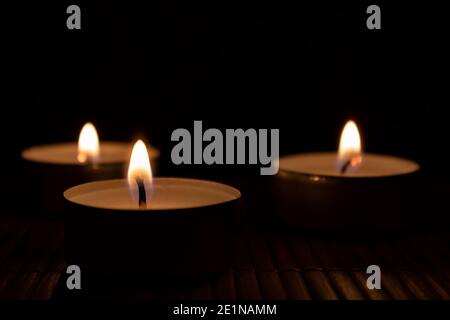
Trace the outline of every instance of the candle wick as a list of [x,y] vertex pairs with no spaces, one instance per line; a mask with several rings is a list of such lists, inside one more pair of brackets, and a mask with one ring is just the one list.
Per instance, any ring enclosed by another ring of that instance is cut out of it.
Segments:
[[136,177],[136,182],[138,186],[138,190],[139,200],[138,199],[139,208],[147,208],[146,194],[145,190],[144,181],[140,177]]
[[347,171],[348,168],[352,161],[352,159],[349,159],[349,160],[345,162],[343,166],[341,168],[340,173],[343,174]]

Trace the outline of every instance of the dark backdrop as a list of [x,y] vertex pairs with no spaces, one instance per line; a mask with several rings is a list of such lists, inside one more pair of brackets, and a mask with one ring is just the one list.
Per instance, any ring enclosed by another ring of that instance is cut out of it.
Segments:
[[[374,1],[382,8],[382,31],[366,29],[366,7],[373,3],[331,1],[250,3],[227,1],[197,2],[185,1],[178,3],[163,1],[141,4],[137,1],[101,2],[76,0],[57,4],[17,3],[1,9],[2,54],[1,69],[2,161],[13,166],[18,164],[21,149],[35,144],[76,140],[83,122],[94,121],[102,139],[130,140],[143,135],[167,155],[172,147],[170,137],[172,130],[179,127],[192,128],[194,120],[204,120],[204,127],[231,128],[280,128],[282,154],[304,151],[336,149],[340,129],[350,116],[360,123],[367,151],[400,155],[418,160],[429,172],[447,175],[448,143],[447,99],[444,91],[448,85],[448,75],[444,68],[448,35],[444,30],[446,18],[444,9],[429,2],[416,3],[395,1],[388,3]],[[67,30],[65,10],[69,4],[79,4],[82,11],[82,31]],[[7,175],[14,174],[14,170],[5,170]]]

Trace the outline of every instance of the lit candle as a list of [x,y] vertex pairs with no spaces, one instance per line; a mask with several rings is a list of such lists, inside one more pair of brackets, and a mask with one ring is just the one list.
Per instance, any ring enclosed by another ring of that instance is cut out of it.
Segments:
[[411,182],[419,168],[418,164],[411,160],[385,155],[366,153],[362,153],[361,140],[358,128],[353,121],[349,121],[345,126],[342,132],[337,154],[333,152],[308,153],[291,155],[280,158],[279,165],[279,173],[275,180],[276,184],[275,191],[277,202],[277,211],[283,220],[291,225],[317,229],[336,228],[361,228],[368,229],[406,226],[411,212],[408,212],[414,196],[414,187]]
[[174,178],[153,178],[146,147],[142,141],[137,141],[133,148],[126,179],[120,179],[92,182],[73,187],[63,192],[68,206],[66,226],[66,239],[68,259],[80,264],[92,272],[119,272],[132,271],[149,278],[196,276],[201,274],[222,271],[228,268],[230,263],[229,240],[241,193],[236,189],[220,183],[196,179]]
[[[34,183],[37,190],[27,209],[32,212],[39,209],[47,213],[60,214],[62,207],[61,193],[68,187],[84,182],[123,177],[124,166],[132,149],[130,143],[105,141],[100,142],[95,127],[90,123],[86,123],[81,131],[78,142],[63,143],[35,146],[25,149],[22,153],[22,158],[25,166],[24,170],[27,181]],[[159,151],[152,148],[150,152],[152,159],[158,159]]]

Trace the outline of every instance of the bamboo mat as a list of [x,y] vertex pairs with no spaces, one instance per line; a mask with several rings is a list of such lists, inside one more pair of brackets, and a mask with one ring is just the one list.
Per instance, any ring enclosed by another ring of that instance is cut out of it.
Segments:
[[[118,298],[133,299],[187,299],[218,299],[223,300],[246,299],[254,300],[265,299],[335,299],[358,300],[400,299],[450,299],[450,236],[438,233],[391,236],[375,239],[357,239],[327,238],[253,229],[246,229],[234,238],[234,264],[229,271],[213,278],[180,285],[130,287],[105,285],[93,286],[85,296],[93,299]],[[62,244],[64,227],[62,221],[40,220],[23,217],[10,217],[0,216],[0,299],[60,299],[71,298],[65,287],[65,264]],[[372,264],[379,265],[382,271],[382,290],[368,290],[366,286],[366,267]]]

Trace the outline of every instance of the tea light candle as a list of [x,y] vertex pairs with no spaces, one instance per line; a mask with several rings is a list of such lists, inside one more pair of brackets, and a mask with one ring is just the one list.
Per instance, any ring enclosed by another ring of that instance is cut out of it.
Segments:
[[[33,198],[29,203],[29,211],[33,212],[38,209],[46,213],[57,214],[61,212],[63,202],[60,195],[68,187],[84,182],[123,177],[124,165],[130,155],[131,147],[130,143],[104,141],[100,143],[96,129],[91,123],[87,123],[81,130],[78,143],[74,142],[35,146],[23,150],[22,155],[24,166],[24,173],[27,180],[34,184],[36,192],[33,193]],[[159,151],[153,148],[149,152],[154,162],[159,156]]]
[[241,195],[237,189],[220,183],[203,180],[180,178],[153,178],[145,144],[139,140],[135,145],[131,156],[127,179],[120,179],[92,182],[73,187],[63,192],[68,207],[66,225],[66,244],[69,262],[83,265],[84,269],[91,273],[109,273],[127,275],[131,272],[145,278],[155,279],[188,277],[226,270],[230,265],[230,252],[229,243],[235,217]]
[[346,173],[342,173],[336,169],[336,154],[331,152],[319,152],[317,153],[309,153],[299,154],[282,157],[279,162],[280,170],[286,172],[302,174],[317,178],[326,177],[332,177],[341,179],[364,178],[390,177],[410,174],[415,172],[419,169],[419,165],[415,162],[410,160],[392,156],[367,153],[364,154],[362,162],[357,170],[350,170]]
[[122,210],[128,210],[132,211],[137,210],[152,212],[155,211],[189,209],[211,206],[224,203],[235,200],[240,197],[239,191],[229,186],[219,183],[205,180],[182,178],[154,178],[152,182],[152,188],[151,197],[144,208],[140,207],[137,200],[130,193],[130,187],[127,180],[120,179],[100,181],[88,183],[73,187],[67,190],[64,194],[66,199],[78,205],[101,209]]
[[338,153],[327,152],[290,155],[279,159],[279,173],[275,180],[275,190],[277,205],[277,211],[283,220],[293,226],[316,229],[332,229],[336,228],[365,230],[374,228],[379,229],[407,226],[412,217],[411,212],[415,195],[414,184],[414,178],[420,167],[415,161],[392,156],[367,153],[362,154],[360,134],[354,121],[349,121],[344,128],[341,136]]

